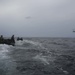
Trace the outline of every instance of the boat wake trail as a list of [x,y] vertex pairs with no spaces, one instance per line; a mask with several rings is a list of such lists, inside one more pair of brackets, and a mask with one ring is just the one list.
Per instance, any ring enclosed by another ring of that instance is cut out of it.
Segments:
[[0,74],[3,75],[11,75],[15,74],[15,71],[16,63],[12,61],[14,61],[13,57],[12,59],[10,55],[9,55],[11,52],[11,50],[13,46],[10,46],[5,44],[1,44],[0,47]]

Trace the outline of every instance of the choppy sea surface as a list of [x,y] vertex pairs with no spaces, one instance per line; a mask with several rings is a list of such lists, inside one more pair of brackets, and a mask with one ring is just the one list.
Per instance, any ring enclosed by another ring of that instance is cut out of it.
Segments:
[[5,44],[0,44],[0,75],[75,75],[75,38],[26,38],[22,41],[18,41],[16,40],[15,46],[11,46],[10,44],[10,46]]

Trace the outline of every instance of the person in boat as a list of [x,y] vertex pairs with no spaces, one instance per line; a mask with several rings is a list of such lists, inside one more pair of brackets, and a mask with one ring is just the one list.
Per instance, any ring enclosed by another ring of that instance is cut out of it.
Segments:
[[0,38],[0,43],[3,43],[4,39],[2,34]]
[[11,40],[11,42],[15,43],[15,40],[14,35],[12,35]]

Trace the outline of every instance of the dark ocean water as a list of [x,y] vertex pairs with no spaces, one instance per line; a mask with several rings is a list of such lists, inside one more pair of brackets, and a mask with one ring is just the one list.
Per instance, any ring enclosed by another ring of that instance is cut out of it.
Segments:
[[75,75],[75,38],[26,38],[22,41],[16,41],[14,48],[13,46],[6,45],[4,44],[0,44],[0,75]]

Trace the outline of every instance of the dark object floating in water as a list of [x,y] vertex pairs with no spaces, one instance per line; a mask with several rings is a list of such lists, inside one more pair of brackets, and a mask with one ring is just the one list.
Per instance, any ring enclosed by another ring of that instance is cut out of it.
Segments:
[[13,45],[14,47],[15,43],[14,35],[11,35],[13,36],[9,39],[5,39],[4,40],[3,35],[1,35],[0,40],[0,44],[4,44]]
[[23,38],[19,38],[18,36],[17,41],[21,40],[22,42],[23,40]]

